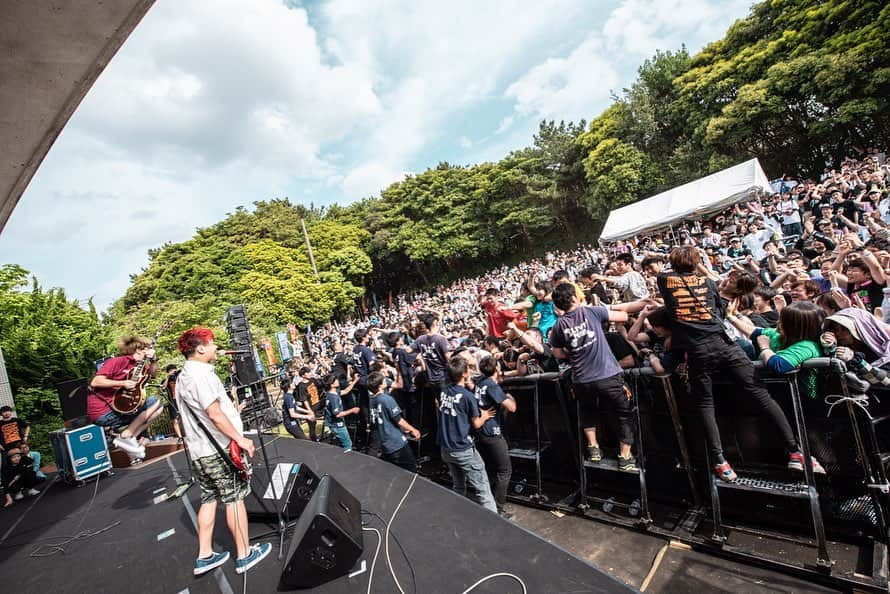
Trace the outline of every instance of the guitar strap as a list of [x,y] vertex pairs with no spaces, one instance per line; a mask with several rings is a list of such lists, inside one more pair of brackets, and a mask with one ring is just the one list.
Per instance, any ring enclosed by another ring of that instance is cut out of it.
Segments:
[[180,411],[187,410],[191,415],[200,429],[202,430],[217,452],[229,466],[232,471],[237,473],[241,471],[236,467],[229,454],[225,452],[211,433],[187,403],[180,401],[182,405],[179,407]]

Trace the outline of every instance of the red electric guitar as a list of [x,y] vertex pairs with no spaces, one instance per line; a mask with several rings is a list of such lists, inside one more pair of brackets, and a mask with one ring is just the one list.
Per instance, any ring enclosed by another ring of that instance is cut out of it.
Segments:
[[252,474],[252,467],[250,463],[249,458],[246,454],[236,442],[233,439],[229,444],[229,457],[230,457],[233,469],[240,478],[245,481],[249,481]]
[[[132,414],[142,405],[146,396],[145,386],[149,379],[152,360],[144,357],[129,373],[127,378],[137,384],[131,391],[120,387],[115,394],[110,405],[113,410],[121,414]],[[148,349],[152,349],[160,336],[171,327],[172,322],[167,321],[158,330]]]

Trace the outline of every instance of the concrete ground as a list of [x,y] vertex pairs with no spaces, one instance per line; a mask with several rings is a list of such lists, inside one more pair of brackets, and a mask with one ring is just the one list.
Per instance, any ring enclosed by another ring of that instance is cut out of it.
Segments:
[[693,550],[680,543],[669,543],[665,539],[579,517],[567,515],[559,517],[550,512],[514,504],[507,504],[507,510],[512,513],[514,522],[596,566],[643,592],[666,593],[686,592],[701,593],[723,592],[768,593],[784,592],[803,593],[825,593],[839,591],[773,571],[733,562]]

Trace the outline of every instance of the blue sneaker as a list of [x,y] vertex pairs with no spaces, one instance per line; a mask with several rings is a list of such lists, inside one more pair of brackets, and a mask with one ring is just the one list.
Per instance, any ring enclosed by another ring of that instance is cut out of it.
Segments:
[[193,572],[197,576],[212,570],[228,561],[230,557],[229,552],[214,552],[212,555],[206,558],[197,558]]
[[240,559],[236,559],[236,573],[240,574],[244,573],[254,566],[267,556],[271,550],[271,543],[255,544],[251,547],[250,552],[246,557]]

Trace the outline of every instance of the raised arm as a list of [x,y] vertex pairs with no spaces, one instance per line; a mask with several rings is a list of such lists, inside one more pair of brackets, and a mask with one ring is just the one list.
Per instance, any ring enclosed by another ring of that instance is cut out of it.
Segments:
[[882,267],[876,256],[870,250],[864,250],[862,253],[862,260],[868,267],[873,280],[880,285],[885,285],[887,280]]
[[544,354],[544,347],[537,339],[518,328],[513,321],[507,323],[507,328],[513,329],[522,343],[532,349],[536,354]]
[[726,311],[726,318],[730,323],[747,337],[750,337],[756,328],[756,326],[747,320],[738,316],[738,299],[733,299],[728,305]]

